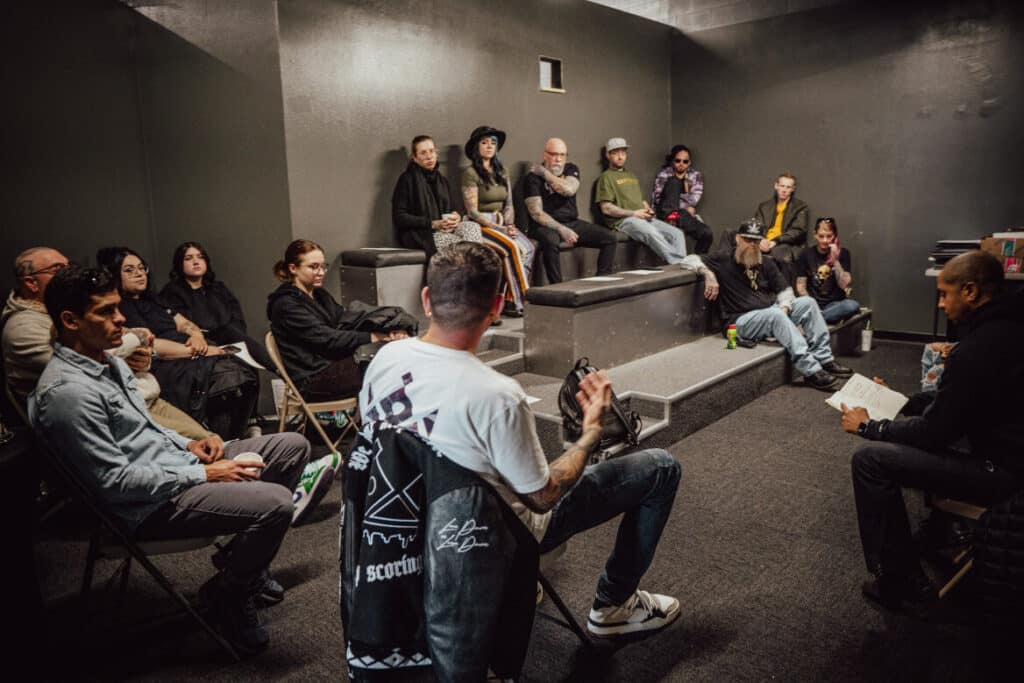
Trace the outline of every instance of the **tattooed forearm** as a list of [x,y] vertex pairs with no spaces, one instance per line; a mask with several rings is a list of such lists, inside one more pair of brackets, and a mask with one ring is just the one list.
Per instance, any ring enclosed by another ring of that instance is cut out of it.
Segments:
[[621,208],[614,204],[608,201],[603,201],[599,206],[602,213],[606,216],[614,218],[621,218],[633,216],[635,212]]
[[543,210],[542,197],[526,197],[525,203],[531,218],[537,224],[556,230],[561,230],[566,227],[555,220]]
[[582,474],[590,455],[597,447],[600,441],[601,431],[597,426],[586,430],[576,442],[549,466],[549,480],[546,486],[538,491],[522,496],[524,503],[532,510],[539,513],[546,512],[554,507],[561,498],[578,480]]
[[475,185],[463,187],[463,200],[466,211],[466,215],[474,221],[484,227],[495,229],[498,227],[484,215],[478,208],[478,187]]

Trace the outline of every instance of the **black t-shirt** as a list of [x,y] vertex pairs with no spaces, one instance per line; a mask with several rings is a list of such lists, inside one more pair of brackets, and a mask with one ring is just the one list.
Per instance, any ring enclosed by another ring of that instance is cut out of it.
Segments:
[[[568,197],[561,195],[553,190],[543,177],[531,172],[524,178],[524,198],[541,196],[544,211],[556,221],[563,224],[578,219],[578,211],[575,195]],[[578,180],[580,176],[579,170],[575,164],[567,163],[564,168],[562,177],[574,177]]]
[[[820,306],[845,299],[846,295],[845,291],[839,287],[834,270],[827,262],[828,254],[821,254],[816,246],[810,246],[802,252],[797,275],[807,277],[807,293],[814,298]],[[850,252],[845,248],[841,248],[838,260],[844,270],[850,273]]]
[[751,269],[755,277],[748,276],[747,268],[735,262],[733,252],[701,256],[702,260],[715,274],[719,282],[720,288],[718,299],[722,314],[726,324],[734,323],[736,319],[746,312],[770,307],[775,303],[777,295],[789,286],[772,257],[765,256],[761,265]]

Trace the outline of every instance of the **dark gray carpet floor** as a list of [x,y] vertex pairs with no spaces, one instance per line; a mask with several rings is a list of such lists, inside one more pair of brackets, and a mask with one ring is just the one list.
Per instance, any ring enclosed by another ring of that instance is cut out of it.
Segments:
[[[849,459],[860,440],[841,431],[838,413],[824,404],[825,393],[789,385],[772,392],[674,445],[670,450],[684,467],[680,492],[656,559],[642,586],[679,597],[683,616],[665,632],[584,652],[570,632],[545,619],[536,620],[524,680],[533,681],[859,681],[972,681],[986,678],[979,658],[981,635],[963,617],[965,598],[955,599],[939,621],[923,622],[875,611],[860,598],[859,585],[865,574],[859,547],[849,474]],[[288,590],[286,601],[268,611],[272,649],[239,665],[230,662],[187,618],[159,616],[175,609],[146,574],[134,570],[123,606],[99,586],[90,616],[84,620],[73,597],[83,568],[85,545],[73,510],[45,529],[36,553],[47,603],[49,667],[62,679],[95,679],[244,681],[253,680],[342,680],[345,669],[337,603],[337,527],[340,490],[336,485],[311,522],[289,533],[274,570]],[[595,581],[614,539],[614,524],[576,537],[549,576],[570,607],[584,620]],[[862,373],[884,375],[900,391],[916,390],[920,345],[879,343],[879,348],[861,358],[843,359]],[[157,562],[188,595],[193,595],[210,573],[208,553],[198,552]],[[114,563],[103,561],[98,572],[98,585],[114,569]]]

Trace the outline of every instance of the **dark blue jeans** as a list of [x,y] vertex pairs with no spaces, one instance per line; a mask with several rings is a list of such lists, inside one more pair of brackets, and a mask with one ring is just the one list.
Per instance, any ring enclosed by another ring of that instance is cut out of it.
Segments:
[[578,483],[556,504],[546,533],[540,545],[540,553],[550,552],[576,534],[599,525],[622,514],[614,548],[597,585],[596,597],[612,605],[621,605],[637,590],[641,578],[651,564],[664,527],[672,508],[680,478],[681,469],[679,463],[663,449],[649,449],[614,458],[586,468]]

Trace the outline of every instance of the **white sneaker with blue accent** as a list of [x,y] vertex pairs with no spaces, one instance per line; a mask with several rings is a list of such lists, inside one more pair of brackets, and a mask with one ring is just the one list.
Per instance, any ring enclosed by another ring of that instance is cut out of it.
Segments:
[[637,632],[662,629],[680,616],[680,605],[678,600],[669,596],[649,593],[638,589],[624,604],[616,606],[612,605],[598,608],[593,608],[590,612],[587,626],[591,633],[599,637],[608,637]]
[[299,525],[323,498],[329,490],[334,477],[334,455],[327,455],[306,465],[299,483],[293,493],[293,502],[294,508],[292,526]]

